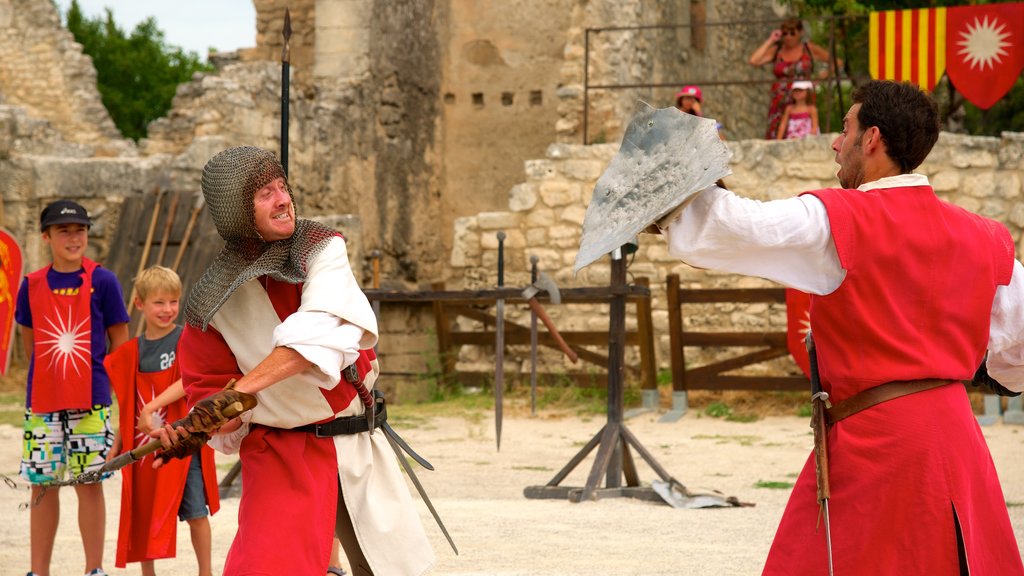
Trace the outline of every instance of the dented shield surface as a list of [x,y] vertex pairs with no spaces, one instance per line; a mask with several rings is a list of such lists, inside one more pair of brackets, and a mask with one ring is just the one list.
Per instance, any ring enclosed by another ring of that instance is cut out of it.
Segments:
[[728,164],[731,153],[718,134],[715,120],[703,118],[684,113],[675,108],[655,109],[642,101],[626,130],[620,149],[596,184],[584,221],[580,247],[573,267],[576,272],[636,237],[642,230],[679,206],[685,199],[731,173]]

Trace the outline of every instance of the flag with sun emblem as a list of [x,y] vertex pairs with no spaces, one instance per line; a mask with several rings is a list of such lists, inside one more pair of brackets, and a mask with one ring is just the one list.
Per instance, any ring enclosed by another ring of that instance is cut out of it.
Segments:
[[11,234],[4,229],[0,229],[0,374],[5,374],[9,366],[12,340],[14,332],[14,326],[16,303],[15,299],[17,288],[20,284],[23,271],[23,260],[20,248]]
[[980,108],[988,109],[1006,94],[1018,78],[1024,65],[1024,3],[1007,3],[948,8],[946,50],[947,72],[951,82],[965,98]]

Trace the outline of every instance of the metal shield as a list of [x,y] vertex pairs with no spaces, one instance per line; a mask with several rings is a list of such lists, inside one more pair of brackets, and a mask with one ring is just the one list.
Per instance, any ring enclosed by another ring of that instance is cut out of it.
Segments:
[[675,108],[656,109],[643,102],[639,102],[637,111],[626,130],[620,149],[596,184],[584,221],[580,247],[573,266],[576,272],[636,237],[642,230],[679,206],[685,199],[731,173],[728,164],[731,153],[718,134],[716,121],[684,113]]

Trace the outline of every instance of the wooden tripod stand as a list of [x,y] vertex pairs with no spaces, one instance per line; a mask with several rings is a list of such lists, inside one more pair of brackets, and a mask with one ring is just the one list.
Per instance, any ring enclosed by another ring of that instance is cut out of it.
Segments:
[[[625,332],[626,286],[626,265],[620,248],[612,254],[611,277],[611,299],[609,315],[608,398],[607,421],[600,431],[545,485],[524,488],[524,496],[528,498],[567,499],[576,502],[608,497],[630,497],[661,502],[661,498],[651,487],[641,487],[631,449],[636,451],[664,482],[676,482],[668,473],[640,443],[623,423],[623,388]],[[584,488],[559,486],[562,481],[597,447],[597,454]],[[605,479],[605,488],[599,487],[603,475]],[[626,486],[621,485],[624,475]]]

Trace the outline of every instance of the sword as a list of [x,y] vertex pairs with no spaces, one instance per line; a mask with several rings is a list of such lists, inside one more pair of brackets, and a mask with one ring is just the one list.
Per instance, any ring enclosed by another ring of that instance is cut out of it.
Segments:
[[829,512],[830,486],[829,478],[828,459],[826,408],[832,408],[828,393],[822,390],[819,374],[815,347],[812,334],[808,332],[805,342],[810,362],[810,377],[812,388],[812,412],[811,425],[814,437],[815,464],[817,491],[817,499],[820,510],[820,516],[824,523],[829,576],[833,576],[833,562]]
[[[530,342],[531,374],[530,379],[531,401],[531,415],[536,415],[537,370],[538,325],[537,324],[538,319],[536,310],[531,307]],[[535,255],[530,255],[531,269],[531,285],[537,282],[537,265],[539,258]]]
[[[503,371],[504,351],[504,301],[501,297],[496,300],[496,322],[495,326],[496,338],[495,407],[495,423],[497,450],[500,451],[502,423],[504,375]],[[506,235],[504,231],[497,232],[498,246],[498,290],[504,286],[504,242]]]
[[[422,499],[457,556],[458,550],[444,524],[415,473],[403,454],[403,450],[427,470],[434,470],[433,466],[421,456],[414,451],[409,446],[385,420],[381,425],[381,430],[402,466],[412,481]],[[376,413],[376,404],[378,400],[383,403],[383,394],[378,391],[370,392],[362,381],[357,378],[355,382],[350,381],[356,389],[366,408],[367,413]],[[346,379],[348,376],[348,371],[346,371]],[[370,398],[368,404],[366,398]]]
[[[395,453],[398,459],[401,464],[416,488],[420,496],[435,520],[456,555],[459,554],[458,550],[435,508],[428,497],[424,488],[408,462],[399,447],[399,442],[407,447],[407,446],[388,424],[382,425],[382,432]],[[415,458],[419,455],[409,452]]]

